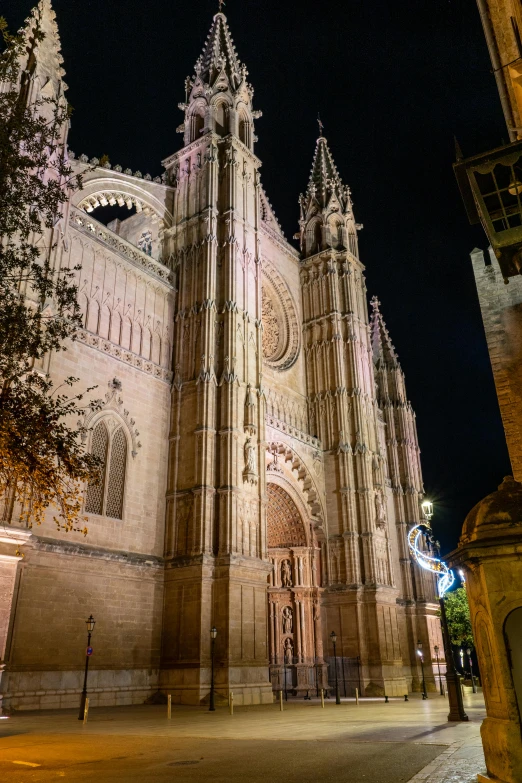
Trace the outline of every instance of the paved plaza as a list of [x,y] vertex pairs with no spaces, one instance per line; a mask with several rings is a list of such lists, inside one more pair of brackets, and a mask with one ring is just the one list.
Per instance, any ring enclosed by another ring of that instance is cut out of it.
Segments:
[[172,707],[172,720],[167,720],[167,708],[159,705],[92,709],[86,727],[78,719],[74,711],[18,713],[0,723],[0,780],[17,783],[64,780],[77,781],[178,781],[184,783],[243,781],[282,783],[313,783],[330,781],[356,783],[475,783],[477,772],[485,770],[478,728],[485,715],[481,694],[466,693],[465,704],[470,723],[448,724],[446,699],[434,694],[425,702],[416,694],[406,702],[398,699],[382,700],[343,700],[341,706],[328,699],[323,710],[319,702],[288,701],[280,713],[279,704],[236,708],[232,716],[224,706],[211,713],[206,708]]

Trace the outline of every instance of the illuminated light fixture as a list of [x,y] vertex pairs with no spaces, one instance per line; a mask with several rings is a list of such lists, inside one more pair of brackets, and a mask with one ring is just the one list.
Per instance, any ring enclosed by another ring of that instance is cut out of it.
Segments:
[[459,577],[463,585],[465,585],[466,581],[465,575],[463,571],[463,570],[460,569],[459,572]]
[[432,502],[428,500],[424,500],[421,505],[425,517],[429,522],[433,516],[433,504]]
[[436,574],[438,579],[438,590],[439,598],[442,598],[454,583],[455,577],[453,573],[441,559],[436,557],[431,556],[421,550],[419,545],[423,532],[423,525],[416,525],[410,531],[408,535],[408,544],[411,553],[418,565],[423,568]]

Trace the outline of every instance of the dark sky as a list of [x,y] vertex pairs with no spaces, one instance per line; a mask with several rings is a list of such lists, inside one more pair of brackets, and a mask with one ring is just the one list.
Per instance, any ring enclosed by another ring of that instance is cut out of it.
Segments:
[[[339,173],[352,190],[357,220],[365,225],[360,237],[361,258],[366,266],[369,295],[377,293],[406,376],[408,393],[416,411],[426,490],[436,503],[435,529],[446,550],[455,546],[465,515],[477,501],[493,490],[510,470],[468,251],[488,244],[480,229],[469,227],[452,172],[455,135],[467,155],[483,151],[507,138],[475,0],[322,0],[229,0],[225,8],[240,59],[247,64],[255,91],[254,106],[264,112],[256,127],[264,186],[288,238],[297,230],[297,197],[306,187],[317,134],[316,115],[320,112]],[[160,160],[181,147],[181,136],[174,131],[184,117],[176,105],[184,99],[184,83],[202,49],[218,0],[178,3],[173,0],[54,0],[61,36],[70,101],[74,108],[70,148],[89,157],[108,154],[112,163],[160,175]],[[2,0],[2,12],[15,30],[36,0]]]

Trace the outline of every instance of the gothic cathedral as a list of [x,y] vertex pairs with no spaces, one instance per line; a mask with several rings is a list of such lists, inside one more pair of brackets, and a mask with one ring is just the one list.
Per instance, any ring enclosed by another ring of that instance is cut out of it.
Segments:
[[[94,705],[142,703],[160,692],[185,705],[209,702],[211,628],[216,627],[215,664],[217,696],[224,701],[233,690],[236,704],[270,703],[279,689],[302,697],[340,682],[341,695],[401,695],[421,688],[416,642],[422,640],[429,689],[434,689],[434,646],[442,648],[434,581],[409,560],[406,532],[420,520],[423,489],[415,416],[406,394],[405,379],[376,298],[368,302],[350,190],[341,180],[326,138],[318,135],[307,190],[299,197],[300,250],[286,241],[263,187],[255,147],[256,110],[246,68],[238,58],[224,13],[218,12],[185,90],[182,148],[163,161],[162,179],[76,156],[64,146],[75,171],[84,172],[83,190],[73,193],[50,237],[56,266],[76,267],[83,328],[66,352],[48,357],[45,369],[58,381],[74,374],[104,402],[88,419],[87,447],[103,459],[103,484],[86,487],[84,505],[89,535],[58,533],[51,517],[41,526],[30,530],[5,513],[0,525],[0,696],[5,710],[77,706],[82,683],[87,615],[95,616],[90,681]],[[48,95],[65,100],[59,37],[51,0],[41,0],[26,23],[28,100]],[[96,218],[107,204],[129,209],[106,225]]]

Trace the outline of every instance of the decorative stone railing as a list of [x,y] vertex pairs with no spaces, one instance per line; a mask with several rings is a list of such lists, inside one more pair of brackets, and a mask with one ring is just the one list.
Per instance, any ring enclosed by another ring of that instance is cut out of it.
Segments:
[[290,436],[316,449],[322,449],[320,440],[279,419],[272,415],[266,414],[265,419],[266,425]]
[[70,220],[71,224],[81,232],[94,237],[112,250],[120,254],[136,266],[143,269],[166,284],[172,285],[173,279],[173,274],[166,266],[147,255],[130,243],[115,234],[92,218],[86,216],[81,210],[73,209]]

